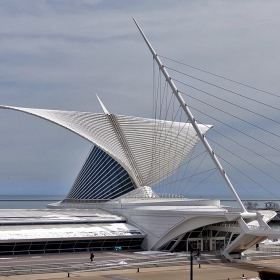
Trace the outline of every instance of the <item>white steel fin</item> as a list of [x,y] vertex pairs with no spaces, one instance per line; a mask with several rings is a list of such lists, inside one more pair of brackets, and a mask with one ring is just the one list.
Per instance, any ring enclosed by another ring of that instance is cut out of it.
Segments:
[[96,93],[96,95],[101,106],[104,112],[104,114],[109,115],[110,115],[109,111],[108,111],[102,102],[98,95]]
[[[198,139],[197,133],[190,124],[186,125],[182,123],[136,117],[111,114],[107,115],[102,113],[96,114],[88,112],[48,110],[41,109],[23,108],[0,105],[0,109],[9,109],[33,115],[52,122],[73,132],[94,144],[120,164],[127,172],[134,182],[136,186],[151,186],[162,180],[168,176],[174,173],[197,143]],[[165,152],[168,148],[168,153],[162,152],[157,154],[156,161],[152,153],[154,145],[155,134],[164,136],[159,138],[159,149]],[[198,125],[204,135],[211,127],[206,125]],[[170,130],[169,134],[165,136],[163,130],[166,129]],[[116,123],[121,133],[116,133]],[[178,136],[178,127],[182,128]],[[173,164],[168,164],[171,159]],[[178,147],[180,147],[180,151],[178,154]],[[170,142],[175,144],[170,146]],[[129,145],[129,149],[125,148]],[[114,126],[112,125],[113,120]]]

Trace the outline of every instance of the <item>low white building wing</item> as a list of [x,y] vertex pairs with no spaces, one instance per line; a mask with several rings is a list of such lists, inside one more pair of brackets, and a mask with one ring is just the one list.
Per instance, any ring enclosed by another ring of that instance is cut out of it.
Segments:
[[89,224],[76,224],[62,225],[58,224],[54,225],[42,225],[16,226],[6,226],[2,228],[0,234],[0,239],[3,241],[16,242],[35,241],[46,241],[59,240],[94,239],[106,237],[111,237],[119,238],[123,236],[131,236],[135,237],[137,235],[141,237],[146,235],[142,234],[140,230],[128,224],[124,223],[102,224],[95,224],[91,223]]

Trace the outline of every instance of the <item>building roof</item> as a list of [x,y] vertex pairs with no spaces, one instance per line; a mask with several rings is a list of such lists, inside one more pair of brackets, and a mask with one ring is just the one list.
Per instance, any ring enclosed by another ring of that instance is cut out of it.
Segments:
[[6,241],[12,242],[16,240],[19,241],[27,241],[29,240],[39,242],[37,241],[43,240],[52,241],[50,240],[73,239],[95,239],[117,237],[124,237],[137,236],[141,237],[145,235],[138,229],[132,226],[125,223],[117,223],[97,224],[91,223],[89,224],[82,224],[60,225],[31,225],[5,226],[1,227],[0,236],[1,242]]
[[0,237],[1,242],[6,241],[12,242],[16,241],[21,242],[30,240],[33,241],[47,240],[76,239],[94,239],[118,237],[143,236],[145,235],[138,229],[130,225],[126,224],[126,220],[124,217],[113,214],[101,209],[94,209],[41,209],[37,210],[25,209],[2,209],[0,213],[0,222],[1,226]]
[[95,223],[108,222],[106,223],[115,222],[124,222],[125,218],[108,212],[104,210],[95,208],[96,209],[31,209],[1,209],[0,214],[0,225],[19,224],[57,224],[62,223],[66,224],[83,223],[89,223],[87,222]]

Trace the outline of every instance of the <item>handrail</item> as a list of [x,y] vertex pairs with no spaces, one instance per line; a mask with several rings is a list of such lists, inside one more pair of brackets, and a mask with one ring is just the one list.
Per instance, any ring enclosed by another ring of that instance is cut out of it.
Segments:
[[239,224],[237,223],[227,223],[221,222],[223,223],[218,223],[210,225],[211,227],[215,226],[220,227],[225,227],[236,228],[240,228]]
[[254,230],[270,230],[270,227],[268,226],[261,226],[251,225],[247,225],[249,229]]
[[14,267],[3,267],[8,270],[1,270],[0,266],[0,275],[4,276],[37,274],[52,273],[64,272],[69,273],[77,273],[93,271],[99,270],[116,269],[131,268],[144,267],[148,267],[152,265],[163,266],[167,266],[176,264],[177,265],[185,265],[189,260],[186,258],[190,255],[186,253],[176,253],[158,254],[141,257],[133,258],[126,258],[115,260],[109,260],[95,261],[91,263],[67,264],[67,266],[53,267],[53,264],[46,267],[34,266],[33,268],[27,269],[25,267],[19,268],[22,266]]

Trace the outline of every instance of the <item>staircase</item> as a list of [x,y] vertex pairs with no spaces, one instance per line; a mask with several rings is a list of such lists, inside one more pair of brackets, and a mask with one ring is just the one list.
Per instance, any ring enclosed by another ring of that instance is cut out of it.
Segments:
[[[257,220],[246,223],[243,218],[239,217],[238,221],[240,228],[240,235],[232,242],[225,247],[221,254],[232,262],[238,260],[243,259],[241,253],[249,249],[256,244],[261,242],[270,236],[279,236],[280,232],[275,230],[271,229],[265,221],[261,217],[260,213],[257,213]],[[265,257],[268,257],[267,253]]]

